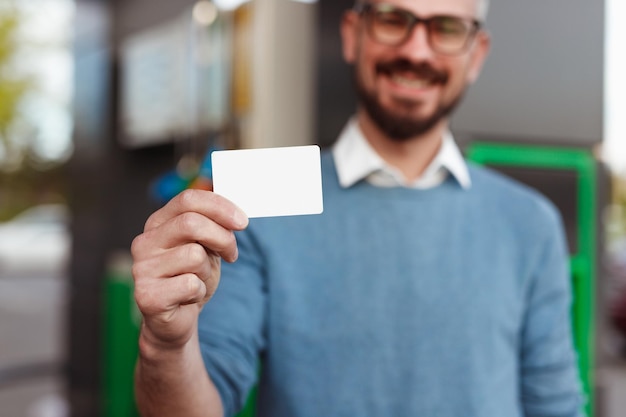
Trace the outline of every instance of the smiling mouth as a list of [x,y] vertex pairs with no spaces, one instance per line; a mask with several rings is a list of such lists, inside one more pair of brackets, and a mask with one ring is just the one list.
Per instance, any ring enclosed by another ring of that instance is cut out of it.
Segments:
[[390,62],[380,63],[376,68],[378,73],[389,78],[393,82],[398,85],[413,88],[425,88],[437,85],[442,85],[446,83],[448,78],[446,73],[436,69],[428,63],[415,64],[407,60],[402,59]]
[[430,78],[425,78],[410,76],[412,77],[407,77],[400,74],[390,74],[390,78],[394,83],[399,85],[404,86],[411,88],[417,88],[421,89],[425,88],[430,87],[437,84],[434,79]]

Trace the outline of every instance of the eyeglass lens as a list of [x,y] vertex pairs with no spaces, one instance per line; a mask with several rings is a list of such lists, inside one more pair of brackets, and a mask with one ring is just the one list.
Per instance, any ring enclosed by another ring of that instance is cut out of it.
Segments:
[[378,42],[390,45],[399,45],[409,38],[413,29],[418,23],[422,22],[426,25],[430,45],[435,51],[443,53],[457,53],[463,50],[474,33],[475,25],[473,21],[453,16],[436,16],[426,19],[421,19],[406,11],[384,4],[376,4],[365,10],[369,12],[367,21],[370,33]]

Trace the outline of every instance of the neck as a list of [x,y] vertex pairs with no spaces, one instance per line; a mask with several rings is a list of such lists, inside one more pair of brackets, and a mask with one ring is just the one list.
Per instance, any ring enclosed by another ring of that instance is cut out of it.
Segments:
[[442,120],[430,130],[421,135],[415,137],[400,141],[390,138],[383,132],[378,127],[367,115],[364,111],[359,111],[357,118],[360,127],[367,141],[379,155],[386,162],[400,171],[408,182],[412,182],[421,177],[425,170],[435,157],[441,147],[444,133],[447,129],[447,120]]

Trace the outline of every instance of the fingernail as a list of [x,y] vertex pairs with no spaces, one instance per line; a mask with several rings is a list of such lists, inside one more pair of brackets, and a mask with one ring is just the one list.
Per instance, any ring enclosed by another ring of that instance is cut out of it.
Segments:
[[233,253],[225,254],[223,254],[222,257],[224,260],[225,261],[229,263],[234,263],[238,258],[238,249],[236,246]]
[[234,213],[233,218],[234,221],[237,226],[243,228],[247,226],[248,222],[248,218],[246,214],[242,211],[240,209],[236,209]]
[[235,252],[232,259],[232,262],[234,262],[238,259],[239,251],[238,253],[238,249],[239,248],[235,247]]

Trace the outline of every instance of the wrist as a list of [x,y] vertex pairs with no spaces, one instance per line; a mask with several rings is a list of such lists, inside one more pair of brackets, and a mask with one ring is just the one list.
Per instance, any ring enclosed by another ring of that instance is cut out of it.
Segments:
[[152,362],[156,363],[182,356],[187,352],[194,343],[198,344],[197,333],[194,333],[189,337],[181,341],[171,342],[173,341],[163,341],[154,335],[146,324],[142,322],[138,341],[139,359],[148,363]]

